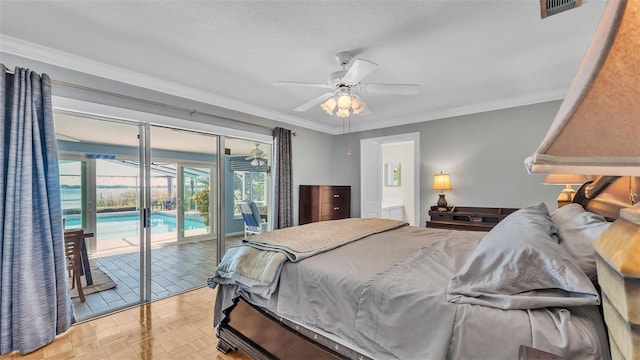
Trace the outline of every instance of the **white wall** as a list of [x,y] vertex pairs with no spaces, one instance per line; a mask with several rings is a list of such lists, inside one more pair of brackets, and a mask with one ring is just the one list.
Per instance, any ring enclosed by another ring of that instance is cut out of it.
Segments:
[[[562,187],[541,185],[545,174],[527,174],[523,160],[534,151],[540,143],[560,106],[560,101],[550,102],[408,125],[351,134],[351,142],[356,143],[363,138],[373,138],[420,131],[421,161],[421,197],[420,202],[422,227],[428,218],[428,207],[436,204],[438,191],[432,190],[433,175],[442,171],[450,173],[453,190],[445,191],[449,205],[497,207],[521,207],[538,202],[545,202],[550,211],[557,209],[556,198]],[[334,178],[336,183],[352,184],[352,216],[359,217],[360,191],[359,149],[352,147],[352,156],[346,156],[343,143],[338,135],[334,139]]]

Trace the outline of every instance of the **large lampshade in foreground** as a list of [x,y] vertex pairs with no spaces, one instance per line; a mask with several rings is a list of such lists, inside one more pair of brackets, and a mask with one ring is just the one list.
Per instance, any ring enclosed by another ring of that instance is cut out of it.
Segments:
[[620,175],[640,176],[640,0],[626,1],[610,0],[606,6],[598,28],[572,84],[545,138],[534,154],[525,161],[529,172],[577,174]]
[[[595,34],[576,76],[545,138],[534,154],[525,161],[528,171],[548,173],[640,176],[640,0],[609,0]],[[604,317],[608,328],[612,360],[640,359],[640,270],[640,201],[633,206],[621,210],[619,218],[593,242],[596,253],[598,281],[601,288]]]

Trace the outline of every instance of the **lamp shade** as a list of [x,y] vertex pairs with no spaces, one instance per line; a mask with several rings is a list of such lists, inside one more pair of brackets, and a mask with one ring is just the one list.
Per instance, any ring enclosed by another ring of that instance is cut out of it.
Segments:
[[350,106],[351,108],[352,101],[352,97],[347,93],[343,93],[341,94],[340,94],[337,100],[337,105],[339,109],[345,109],[343,110],[349,109]]
[[436,174],[434,177],[433,190],[451,190],[452,188],[451,186],[449,174],[445,174],[441,172],[440,174]]
[[333,97],[328,99],[322,104],[321,103],[321,108],[330,115],[332,115],[333,112],[337,105],[337,103],[336,101]]
[[590,180],[590,178],[585,175],[571,174],[550,174],[543,180],[543,184],[550,185],[581,185]]
[[605,7],[601,20],[574,80],[547,134],[534,154],[524,161],[529,172],[640,176],[640,25],[640,1],[610,0]]

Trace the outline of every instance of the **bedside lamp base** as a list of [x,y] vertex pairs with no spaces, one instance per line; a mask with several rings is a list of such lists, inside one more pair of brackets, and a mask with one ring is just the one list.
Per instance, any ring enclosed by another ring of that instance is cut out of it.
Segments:
[[570,186],[572,185],[565,185],[565,187],[561,192],[557,198],[558,207],[560,208],[561,207],[572,203],[573,200],[576,193],[576,191]]
[[437,202],[438,211],[444,212],[448,211],[447,205],[447,201],[446,201],[444,192],[442,192],[439,194],[439,198]]

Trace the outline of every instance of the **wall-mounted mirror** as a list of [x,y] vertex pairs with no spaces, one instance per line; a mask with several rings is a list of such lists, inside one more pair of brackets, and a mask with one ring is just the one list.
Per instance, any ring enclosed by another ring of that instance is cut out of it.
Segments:
[[385,186],[400,186],[401,176],[400,163],[384,163],[385,177]]

